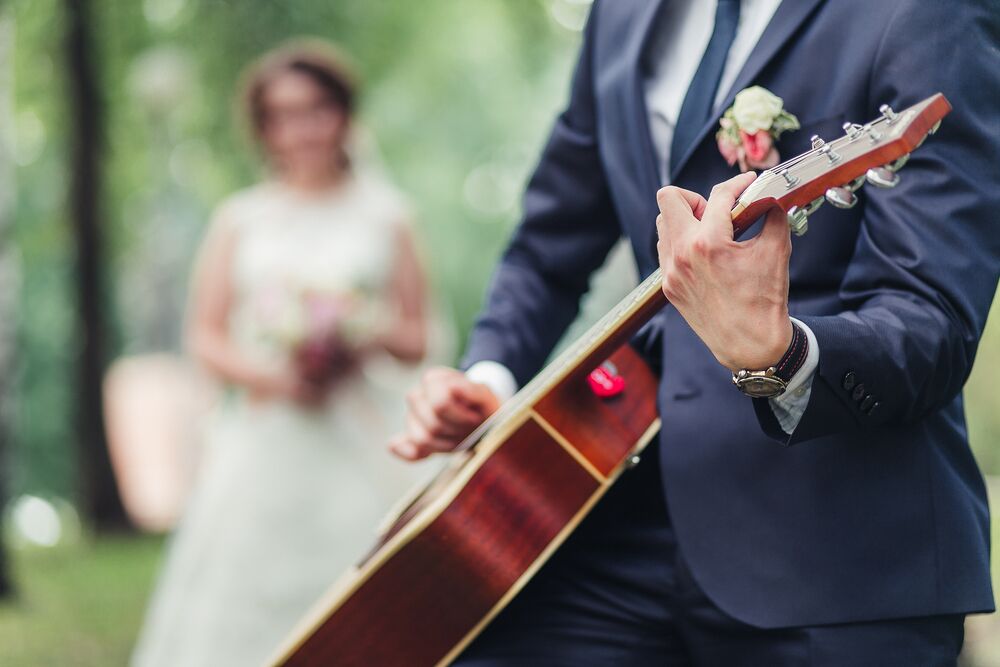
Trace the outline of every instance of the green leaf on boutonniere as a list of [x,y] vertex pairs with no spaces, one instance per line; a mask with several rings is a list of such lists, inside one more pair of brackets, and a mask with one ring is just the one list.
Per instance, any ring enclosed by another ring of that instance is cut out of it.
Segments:
[[800,124],[796,116],[784,110],[783,110],[774,118],[770,131],[774,139],[778,139],[783,132],[788,131],[792,131],[800,129]]

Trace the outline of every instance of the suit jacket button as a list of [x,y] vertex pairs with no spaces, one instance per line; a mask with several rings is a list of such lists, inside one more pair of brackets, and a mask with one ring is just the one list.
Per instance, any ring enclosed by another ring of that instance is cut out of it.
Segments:
[[859,384],[854,387],[852,394],[852,398],[856,401],[860,401],[865,395],[865,388],[864,384]]
[[867,414],[870,418],[875,413],[876,413],[880,405],[880,403],[876,401],[871,406],[867,411]]
[[848,371],[844,376],[842,383],[843,388],[847,391],[851,391],[854,387],[856,383],[856,374],[852,371]]
[[876,402],[873,396],[869,394],[864,399],[859,406],[862,411],[868,412],[876,403]]

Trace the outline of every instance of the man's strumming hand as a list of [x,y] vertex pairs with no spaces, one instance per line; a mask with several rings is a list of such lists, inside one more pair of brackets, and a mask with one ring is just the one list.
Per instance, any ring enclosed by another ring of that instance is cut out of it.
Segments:
[[418,460],[439,452],[450,452],[472,431],[499,408],[500,401],[486,385],[472,381],[463,372],[450,368],[439,367],[429,369],[424,373],[418,385],[407,394],[407,411],[405,432],[393,438],[390,443],[390,450],[399,457],[410,460]]

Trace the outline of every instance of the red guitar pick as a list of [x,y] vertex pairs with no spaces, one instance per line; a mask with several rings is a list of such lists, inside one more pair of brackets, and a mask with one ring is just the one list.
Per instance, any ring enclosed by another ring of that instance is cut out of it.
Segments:
[[588,382],[594,394],[601,398],[609,398],[619,394],[624,390],[626,385],[625,380],[622,376],[618,374],[617,368],[610,361],[606,361],[588,375]]

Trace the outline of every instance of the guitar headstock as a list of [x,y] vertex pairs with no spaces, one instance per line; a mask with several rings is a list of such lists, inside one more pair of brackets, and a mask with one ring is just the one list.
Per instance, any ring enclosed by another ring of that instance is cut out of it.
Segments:
[[854,192],[866,182],[878,187],[894,187],[899,179],[897,172],[906,162],[911,152],[921,145],[926,137],[936,131],[942,119],[952,108],[944,96],[938,93],[900,112],[895,112],[887,105],[882,105],[879,118],[863,125],[844,123],[844,136],[828,142],[817,136],[812,137],[812,149],[761,173],[739,198],[732,212],[734,232],[737,236],[769,209],[777,206],[788,212],[790,229],[797,235],[805,234],[808,224],[808,216],[826,201],[840,208],[852,208],[857,200]]

